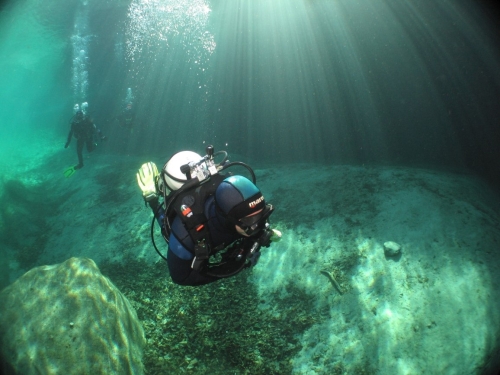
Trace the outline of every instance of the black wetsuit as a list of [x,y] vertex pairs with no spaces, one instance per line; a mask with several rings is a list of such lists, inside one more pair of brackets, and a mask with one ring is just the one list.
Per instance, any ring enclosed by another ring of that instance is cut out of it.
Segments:
[[[212,274],[207,274],[206,270],[197,271],[191,268],[194,256],[194,243],[182,222],[177,216],[172,223],[167,256],[167,262],[171,277],[173,282],[180,285],[189,285],[193,286],[207,284],[218,280],[223,277]],[[221,247],[226,247],[238,239],[243,238],[235,230],[231,230],[216,213],[214,197],[210,196],[206,201],[204,205],[204,214],[207,220],[207,224],[210,234],[212,248]],[[161,208],[157,213],[156,218],[161,227],[163,225],[163,218],[164,212]],[[156,205],[152,204],[152,208]],[[232,268],[231,264],[228,268]]]
[[92,152],[95,148],[94,138],[94,132],[101,133],[95,126],[92,120],[88,117],[84,115],[83,117],[75,116],[71,124],[71,128],[66,141],[65,148],[69,146],[73,136],[77,139],[77,145],[78,165],[74,167],[77,169],[83,167],[83,157],[82,153],[84,145],[85,144],[88,152]]
[[125,109],[123,113],[118,116],[117,118],[121,127],[130,131],[128,132],[132,132],[135,121],[135,111],[132,109]]

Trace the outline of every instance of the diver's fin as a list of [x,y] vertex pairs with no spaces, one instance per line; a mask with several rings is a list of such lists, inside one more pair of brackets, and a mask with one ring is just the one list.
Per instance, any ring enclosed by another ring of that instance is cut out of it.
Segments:
[[64,171],[64,174],[67,179],[68,178],[72,176],[75,172],[76,171],[75,167],[70,167],[68,168]]

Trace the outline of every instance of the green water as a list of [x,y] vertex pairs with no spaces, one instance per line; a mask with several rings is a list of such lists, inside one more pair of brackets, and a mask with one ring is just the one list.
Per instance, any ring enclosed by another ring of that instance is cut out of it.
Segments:
[[[499,58],[492,20],[485,11],[467,1],[426,3],[387,1],[366,2],[320,1],[195,1],[75,2],[9,2],[2,13],[2,80],[4,87],[0,109],[5,134],[31,134],[40,129],[63,134],[74,103],[88,101],[94,120],[116,140],[121,136],[111,120],[122,110],[127,88],[131,88],[135,96],[139,127],[135,139],[109,146],[115,152],[131,151],[135,153],[187,148],[208,142],[263,162],[282,162],[302,161],[403,164],[414,163],[440,166],[471,167],[491,176],[492,170],[486,167],[495,143],[489,134],[498,113],[495,98],[500,80],[498,70]],[[80,48],[84,59],[76,62]]]
[[[152,341],[146,351],[146,367],[153,373],[179,367],[188,373],[220,366],[244,373],[252,364],[258,373],[381,373],[388,369],[407,375],[434,368],[457,370],[448,362],[475,361],[478,375],[494,360],[498,341],[497,291],[498,195],[490,192],[500,188],[500,130],[500,71],[499,32],[495,10],[485,2],[457,1],[364,0],[26,0],[5,2],[0,8],[0,256],[0,290],[34,266],[65,261],[70,256],[92,257],[133,303]],[[156,263],[149,239],[149,219],[135,182],[135,172],[142,162],[153,159],[158,165],[175,152],[188,149],[202,154],[208,143],[253,166],[277,209],[273,217],[286,234],[248,278],[233,279],[210,288],[184,291],[170,282],[164,265]],[[89,114],[107,137],[91,155],[84,151],[85,168],[67,179],[62,171],[76,163],[75,142],[64,149],[74,105],[89,102]],[[384,240],[402,241],[406,249],[400,264],[379,257]],[[123,130],[116,119],[130,100],[137,115],[132,132]],[[337,274],[345,295],[337,295],[319,271],[326,267]],[[204,336],[204,345],[188,347],[185,337]],[[225,301],[209,311],[199,311],[219,296]],[[458,328],[469,333],[463,339],[451,321],[459,314]],[[447,331],[459,348],[447,346]],[[227,331],[217,320],[227,320],[231,335]],[[168,320],[174,320],[176,329],[168,330]],[[244,297],[231,300],[232,290]],[[202,322],[190,326],[193,315]]]

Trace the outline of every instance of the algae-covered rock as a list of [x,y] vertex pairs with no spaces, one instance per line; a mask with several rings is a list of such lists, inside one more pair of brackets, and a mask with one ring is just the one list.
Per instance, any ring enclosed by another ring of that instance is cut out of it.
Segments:
[[395,257],[400,255],[401,254],[402,246],[397,243],[392,241],[388,241],[383,244],[384,250],[386,257]]
[[26,375],[36,374],[143,374],[142,355],[145,342],[144,333],[135,311],[125,297],[121,293],[99,270],[93,260],[82,258],[72,258],[60,264],[38,267],[29,271],[0,293],[0,353],[10,372]]

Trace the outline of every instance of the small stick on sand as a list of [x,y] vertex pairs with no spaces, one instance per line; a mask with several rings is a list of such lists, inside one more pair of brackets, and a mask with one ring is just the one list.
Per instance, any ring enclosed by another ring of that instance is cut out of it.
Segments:
[[333,273],[325,270],[321,270],[320,273],[324,275],[329,279],[332,284],[337,290],[340,294],[341,296],[343,293],[339,283],[337,281],[333,275]]

